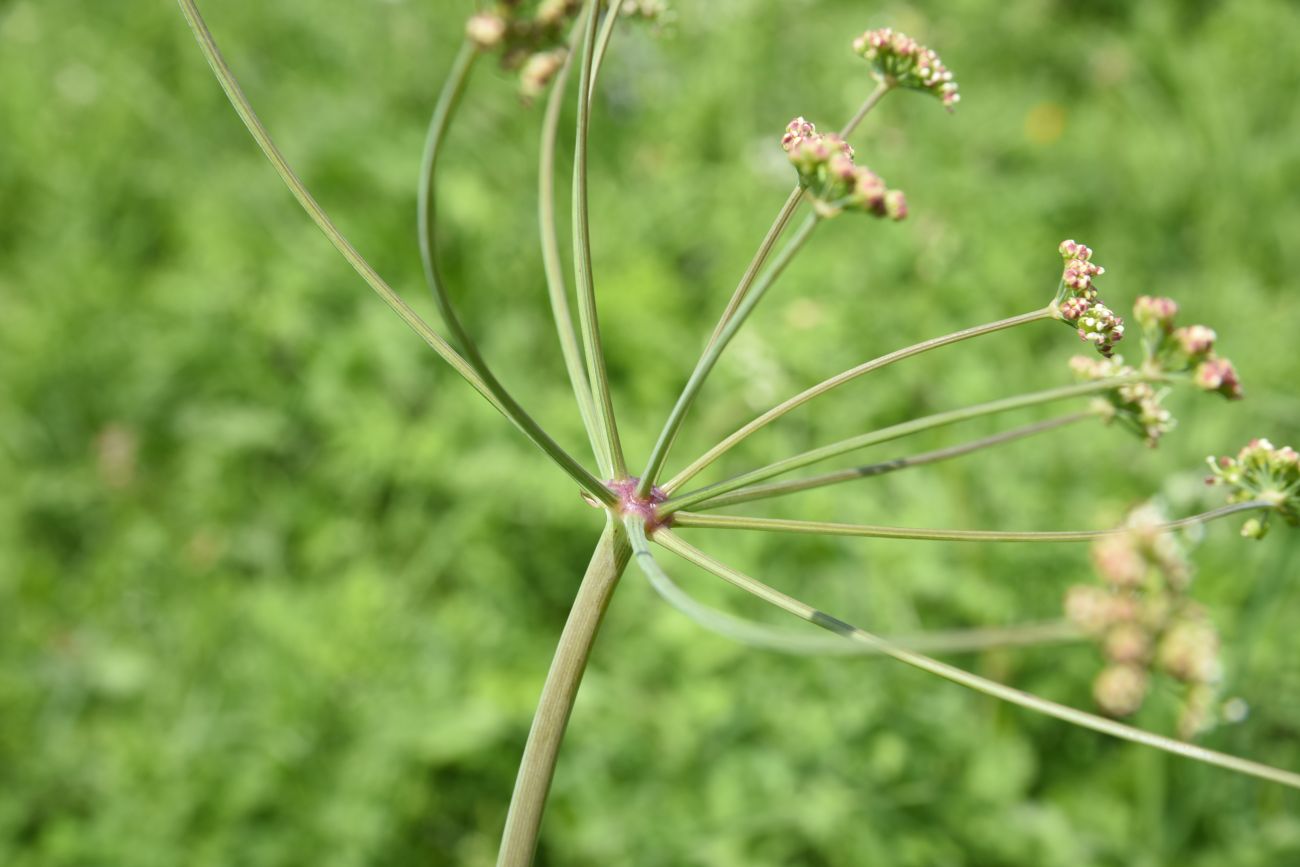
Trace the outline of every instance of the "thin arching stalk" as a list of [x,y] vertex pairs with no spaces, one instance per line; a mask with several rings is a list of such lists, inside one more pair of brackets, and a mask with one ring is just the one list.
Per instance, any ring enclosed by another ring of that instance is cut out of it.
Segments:
[[1096,411],[1084,411],[1021,426],[996,434],[957,445],[872,464],[858,466],[805,478],[750,486],[703,502],[696,506],[696,510],[711,510],[753,501],[769,499],[857,480],[884,475],[906,469],[954,459],[985,449],[1099,417]]
[[672,531],[660,530],[654,536],[655,542],[720,578],[793,615],[849,640],[871,646],[891,658],[989,696],[1104,734],[1294,788],[1300,788],[1300,774],[1295,773],[1158,735],[1051,701],[995,682],[907,649],[900,648],[777,590],[713,558],[685,542]]
[[497,863],[499,867],[525,867],[532,863],[546,802],[566,728],[596,636],[617,583],[627,565],[631,550],[622,523],[611,518],[595,550],[574,602],[551,663],[522,757],[507,816]]
[[1117,377],[1036,392],[927,416],[847,439],[782,460],[701,489],[669,499],[661,511],[667,515],[716,497],[827,459],[920,432],[984,416],[1107,391],[1135,382],[1153,381],[1153,377]]
[[731,434],[694,461],[662,487],[666,492],[672,493],[750,436],[794,410],[842,385],[862,376],[905,359],[939,348],[1025,324],[1051,318],[1053,315],[1049,307],[1036,311],[965,329],[918,343],[865,362],[818,383],[764,413]]
[[344,258],[380,298],[425,342],[494,407],[512,422],[588,493],[608,506],[617,503],[615,495],[553,440],[544,429],[515,403],[504,399],[502,394],[412,309],[399,296],[349,242],[310,193],[285,158],[256,114],[221,53],[194,0],[177,0],[182,12],[194,33],[200,48],[220,85],[253,138],[299,203]]
[[639,483],[638,494],[644,496],[657,476],[679,431],[687,413],[723,351],[758,304],[809,239],[821,220],[815,216],[809,216],[740,305],[735,314],[727,323],[717,340],[703,354],[679,397],[652,450],[651,456]]
[[610,41],[621,12],[624,0],[610,0],[609,8],[602,23],[594,49],[594,57],[592,65],[592,72],[589,90],[589,95],[594,95],[596,86]]
[[[873,656],[881,653],[879,647],[846,641],[838,637],[796,633],[733,615],[700,602],[682,589],[659,564],[650,549],[642,526],[633,520],[627,524],[636,563],[655,591],[669,604],[704,628],[722,636],[753,647],[787,653],[806,655]],[[1038,645],[1079,640],[1085,636],[1073,625],[1063,620],[1003,627],[936,631],[886,639],[895,646],[926,653],[965,653],[1005,647]]]
[[592,264],[588,185],[588,155],[595,42],[597,35],[596,24],[602,4],[599,0],[588,0],[585,20],[578,102],[578,112],[572,194],[574,221],[574,258],[580,317],[589,378],[596,406],[602,436],[609,453],[615,479],[627,477],[626,464],[618,432],[599,327]]
[[[706,349],[715,343],[745,297],[803,198],[806,189],[801,185],[796,185],[783,205],[752,258],[709,339]],[[888,92],[892,88],[885,83],[880,83],[867,98],[841,132],[841,137],[847,139]]]
[[567,84],[572,67],[571,58],[566,61],[552,84],[543,119],[539,161],[539,222],[542,256],[550,303],[564,362],[582,421],[601,472],[606,478],[613,475],[611,460],[598,426],[596,411],[580,342],[573,321],[558,238],[555,193],[556,156],[559,124]]
[[[1133,528],[1123,527],[1098,530],[1046,531],[993,531],[887,527],[881,526],[735,516],[709,515],[678,511],[674,516],[674,526],[680,528],[736,530],[752,530],[776,533],[960,542],[1060,542],[1067,543],[1090,542],[1102,538],[1131,533]],[[1243,512],[1272,508],[1271,504],[1259,500],[1225,506],[1186,518],[1144,527],[1153,531],[1170,531],[1206,523]]]

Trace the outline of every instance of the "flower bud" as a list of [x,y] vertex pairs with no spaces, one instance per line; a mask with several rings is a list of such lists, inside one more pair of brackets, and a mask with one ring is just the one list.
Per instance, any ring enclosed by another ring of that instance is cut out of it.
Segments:
[[1174,300],[1166,297],[1140,296],[1136,301],[1134,307],[1134,315],[1141,326],[1148,330],[1158,330],[1169,331],[1172,327],[1172,323],[1178,311],[1178,305]]
[[1217,335],[1212,329],[1202,325],[1193,325],[1180,328],[1173,332],[1173,338],[1185,354],[1192,358],[1199,358],[1207,356],[1213,348]]
[[1132,664],[1115,664],[1107,667],[1100,673],[1094,683],[1094,696],[1099,706],[1109,715],[1119,717],[1131,715],[1141,707],[1148,688],[1148,680],[1146,672],[1141,668]]
[[957,84],[952,73],[946,67],[936,53],[904,34],[896,32],[889,28],[866,31],[853,42],[853,50],[871,63],[873,74],[878,80],[892,86],[927,92],[939,98],[950,112],[960,100]]
[[466,36],[479,48],[485,50],[491,49],[501,44],[507,32],[507,23],[504,18],[494,13],[484,12],[471,16],[466,25]]
[[1234,366],[1229,360],[1221,358],[1212,358],[1198,365],[1193,376],[1193,382],[1197,387],[1207,391],[1217,392],[1232,400],[1241,399],[1244,393]]

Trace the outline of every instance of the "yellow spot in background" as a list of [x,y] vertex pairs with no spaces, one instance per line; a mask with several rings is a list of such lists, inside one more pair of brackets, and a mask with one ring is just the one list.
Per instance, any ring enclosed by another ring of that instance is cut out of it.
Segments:
[[1024,125],[1025,136],[1032,144],[1045,145],[1055,143],[1063,134],[1066,126],[1067,118],[1064,108],[1057,103],[1049,102],[1042,102],[1030,109],[1025,118]]

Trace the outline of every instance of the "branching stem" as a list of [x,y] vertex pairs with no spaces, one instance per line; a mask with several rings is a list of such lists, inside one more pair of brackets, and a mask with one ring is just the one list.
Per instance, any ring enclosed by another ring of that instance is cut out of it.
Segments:
[[1163,377],[1116,377],[1036,392],[923,417],[844,440],[788,458],[701,489],[669,499],[660,512],[666,515],[794,470],[840,455],[916,433],[983,416],[1103,392],[1134,382],[1163,380]]
[[407,304],[399,296],[350,243],[307,189],[285,158],[256,114],[221,53],[194,0],[177,0],[202,52],[228,99],[256,142],[295,198],[344,258],[380,298],[428,345],[495,408],[512,422],[588,493],[606,505],[614,505],[618,500],[608,488],[562,448],[496,384],[484,377]]
[[737,430],[717,444],[662,486],[670,495],[733,448],[758,431],[812,400],[861,376],[919,354],[967,340],[1052,317],[1050,307],[1036,311],[965,329],[918,343],[865,362],[823,381],[788,399]]
[[670,530],[661,530],[654,535],[655,542],[720,578],[799,618],[850,640],[874,647],[891,658],[968,688],[1048,716],[1105,734],[1293,788],[1300,788],[1300,774],[1295,773],[1155,734],[1045,699],[995,682],[907,649],[900,648],[781,592],[717,560],[688,544]]

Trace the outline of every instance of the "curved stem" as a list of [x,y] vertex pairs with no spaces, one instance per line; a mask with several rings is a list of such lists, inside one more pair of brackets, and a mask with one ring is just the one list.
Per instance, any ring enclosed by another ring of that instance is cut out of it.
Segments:
[[371,288],[411,329],[494,407],[511,421],[589,494],[608,506],[616,504],[618,499],[605,485],[569,455],[525,412],[501,393],[412,309],[396,293],[350,243],[307,189],[287,161],[256,114],[221,53],[194,0],[177,1],[208,63],[239,117],[294,197],[344,258]]
[[575,227],[574,238],[574,261],[578,291],[579,311],[588,371],[602,436],[610,456],[614,478],[625,478],[627,473],[614,411],[601,339],[592,271],[591,237],[588,198],[588,151],[591,110],[591,96],[597,20],[602,3],[598,0],[588,0],[583,42],[582,62],[579,85],[577,131],[575,150],[572,197]]
[[741,442],[773,422],[810,401],[854,379],[897,362],[931,350],[1036,321],[1052,318],[1050,307],[1036,311],[965,329],[918,343],[868,361],[821,382],[794,396],[759,416],[734,432],[693,462],[662,487],[666,492],[671,493],[693,478]]
[[821,221],[817,216],[810,216],[791,239],[721,331],[718,340],[711,344],[700,359],[682,391],[652,450],[647,466],[640,479],[637,494],[643,497],[649,491],[664,463],[688,411],[723,351],[758,304],[805,244]]
[[[738,530],[752,530],[781,533],[961,542],[1087,542],[1106,537],[1129,534],[1133,531],[1130,527],[1075,531],[994,531],[921,529],[735,516],[707,515],[678,511],[674,516],[674,526],[682,528]],[[1142,528],[1154,531],[1169,531],[1206,523],[1243,512],[1271,508],[1270,504],[1260,501],[1253,501],[1221,507],[1190,517]]]
[[[798,634],[734,615],[699,602],[672,580],[650,551],[642,524],[632,521],[627,524],[636,563],[652,587],[666,602],[705,629],[726,638],[754,647],[793,654],[863,656],[879,655],[879,648],[828,636]],[[1001,627],[935,631],[886,639],[893,645],[920,652],[939,653],[976,652],[993,648],[1038,645],[1051,642],[1067,642],[1085,638],[1078,628],[1065,620]]]
[[567,83],[572,67],[571,60],[566,60],[552,85],[545,109],[539,153],[539,221],[541,248],[549,299],[566,369],[583,424],[602,475],[608,478],[613,475],[612,463],[599,431],[595,407],[581,347],[573,321],[564,274],[557,229],[555,194],[556,155],[559,123]]
[[1117,377],[1036,392],[936,414],[884,428],[877,431],[844,440],[788,458],[701,489],[669,499],[661,509],[661,514],[666,515],[787,472],[843,454],[920,432],[983,416],[1106,391],[1134,382],[1163,380],[1165,377]]
[[855,480],[879,476],[905,469],[953,459],[987,448],[1046,432],[1100,416],[1096,411],[1084,411],[1018,427],[996,434],[957,445],[878,463],[859,466],[801,479],[750,486],[700,503],[695,509],[715,509],[758,500],[769,499]]
[[600,29],[594,49],[591,80],[589,88],[589,95],[594,95],[596,86],[610,41],[621,12],[624,0],[610,0],[610,7],[606,13]]
[[561,636],[547,676],[524,750],[507,816],[497,862],[498,867],[525,867],[532,863],[542,818],[563,737],[596,636],[615,587],[627,564],[631,550],[623,526],[612,517],[596,547]]
[[1300,774],[1287,771],[1158,735],[1051,701],[995,682],[907,649],[901,648],[800,601],[716,560],[685,542],[667,529],[655,533],[654,541],[718,577],[799,618],[855,642],[870,646],[891,658],[973,690],[1043,714],[1111,736],[1294,788],[1300,788]]

